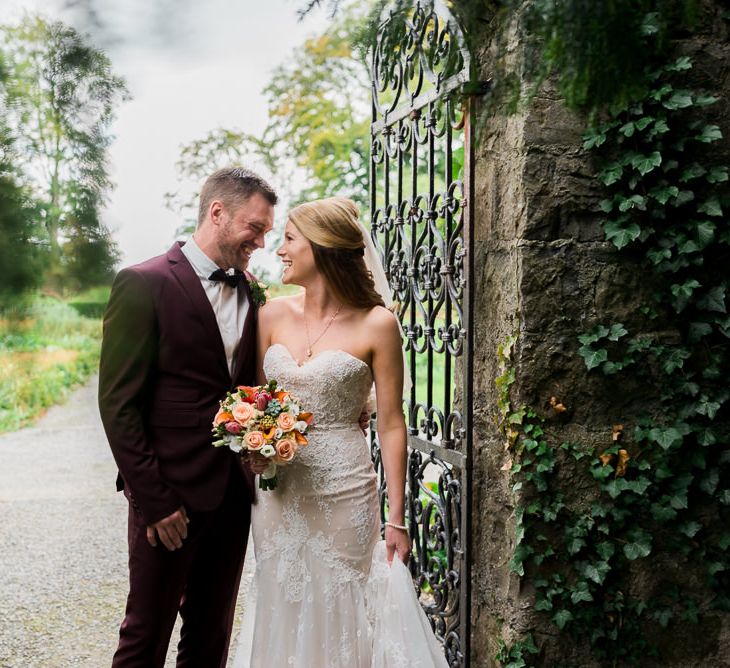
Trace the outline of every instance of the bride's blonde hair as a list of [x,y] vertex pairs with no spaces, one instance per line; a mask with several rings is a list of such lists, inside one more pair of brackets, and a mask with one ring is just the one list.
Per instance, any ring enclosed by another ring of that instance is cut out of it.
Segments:
[[365,264],[364,257],[365,244],[361,227],[358,223],[359,213],[357,206],[352,200],[342,197],[333,197],[303,203],[289,211],[289,220],[310,243],[312,248],[316,267],[324,277],[335,297],[344,304],[357,308],[370,308],[377,305],[384,305],[382,297],[375,289],[372,277]]

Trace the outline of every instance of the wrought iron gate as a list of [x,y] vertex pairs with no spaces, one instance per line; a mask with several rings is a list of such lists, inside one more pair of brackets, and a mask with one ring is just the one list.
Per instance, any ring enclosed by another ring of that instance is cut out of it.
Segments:
[[[409,439],[406,517],[414,546],[410,567],[424,608],[452,666],[469,666],[469,654],[472,413],[472,316],[473,158],[470,98],[462,94],[471,77],[471,63],[459,25],[441,3],[420,4],[390,15],[380,25],[372,62],[371,199],[371,233],[379,249],[398,305],[398,313],[406,338],[407,359],[413,387],[405,401]],[[373,458],[380,474],[382,518],[386,513],[385,489],[377,440],[373,431]]]

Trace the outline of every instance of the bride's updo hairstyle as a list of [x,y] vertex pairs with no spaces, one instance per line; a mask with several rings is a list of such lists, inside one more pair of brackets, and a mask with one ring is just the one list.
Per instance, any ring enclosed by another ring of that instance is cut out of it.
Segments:
[[335,297],[344,304],[356,308],[371,308],[377,305],[384,305],[382,297],[375,289],[372,277],[366,266],[364,259],[364,243],[362,229],[358,222],[359,213],[356,205],[352,200],[342,197],[333,197],[303,203],[289,212],[289,219],[299,231],[311,244],[316,267],[324,277]]

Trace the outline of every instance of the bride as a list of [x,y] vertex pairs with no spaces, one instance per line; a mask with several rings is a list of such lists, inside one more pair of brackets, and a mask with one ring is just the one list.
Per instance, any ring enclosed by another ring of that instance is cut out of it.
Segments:
[[[258,313],[259,383],[273,378],[302,401],[315,415],[315,428],[308,434],[310,441],[288,466],[279,468],[277,489],[259,493],[252,517],[255,557],[254,600],[249,599],[243,629],[234,668],[355,668],[446,667],[446,661],[419,604],[406,567],[411,547],[405,524],[406,429],[401,408],[404,375],[400,328],[395,315],[385,307],[391,300],[384,274],[367,231],[359,222],[356,204],[341,197],[304,203],[290,211],[282,245],[277,253],[284,264],[283,283],[303,286],[302,294],[270,300]],[[388,515],[384,544],[380,539],[379,507],[377,481],[367,442],[357,420],[375,384],[379,434],[387,488]],[[267,461],[254,457],[250,465],[259,474]]]

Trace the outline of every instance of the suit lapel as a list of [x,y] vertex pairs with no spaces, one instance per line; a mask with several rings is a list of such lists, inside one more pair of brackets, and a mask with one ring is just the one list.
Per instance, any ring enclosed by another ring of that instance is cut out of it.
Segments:
[[172,248],[168,251],[167,256],[173,274],[193,306],[195,312],[202,322],[205,328],[209,332],[212,345],[216,347],[218,352],[217,357],[226,376],[230,378],[226,359],[224,346],[217,321],[212,307],[198,276],[181,250],[181,244],[175,243]]
[[246,273],[246,281],[242,283],[240,289],[244,289],[249,306],[247,313],[238,347],[232,375],[233,380],[237,380],[241,371],[244,360],[250,356],[251,351],[247,349],[247,344],[250,345],[251,337],[255,330],[257,306],[252,298],[250,287],[248,283],[250,276]]

